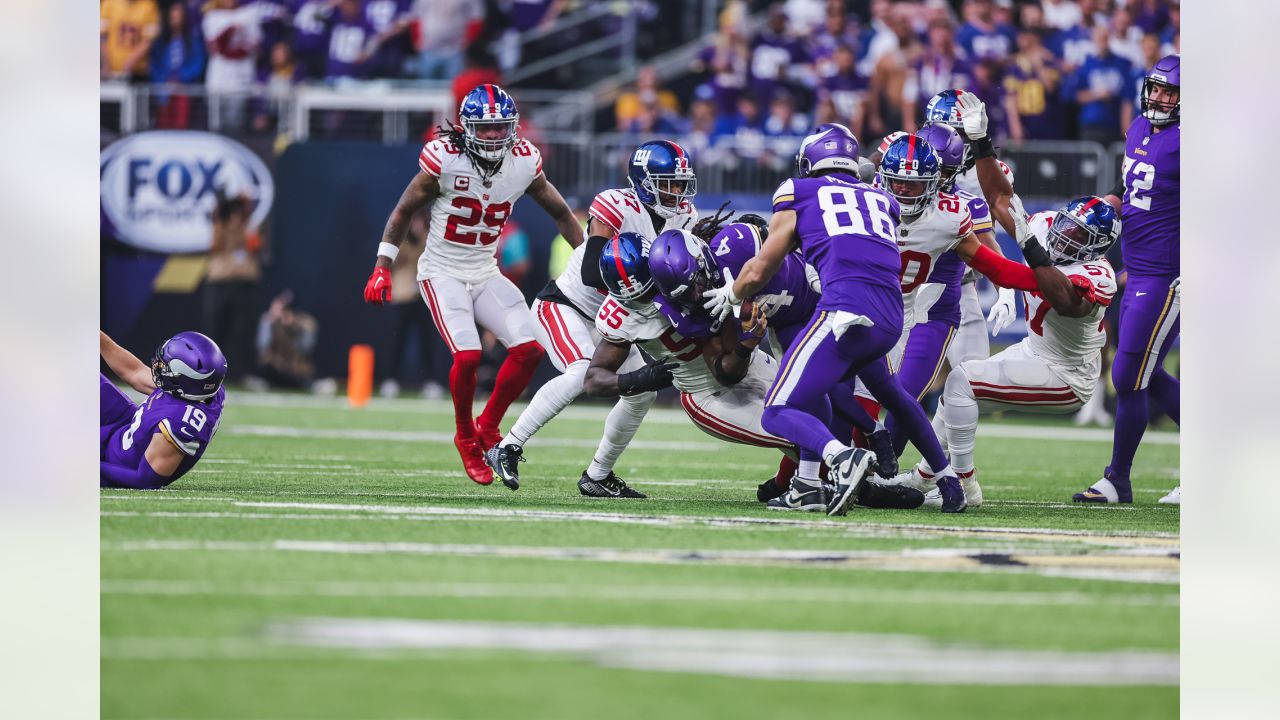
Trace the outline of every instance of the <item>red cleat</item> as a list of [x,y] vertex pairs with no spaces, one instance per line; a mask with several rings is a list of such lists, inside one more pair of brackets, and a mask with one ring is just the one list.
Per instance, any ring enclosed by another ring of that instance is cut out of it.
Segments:
[[490,428],[485,426],[477,419],[475,425],[481,454],[501,443],[502,435],[500,431],[497,427]]
[[482,485],[490,485],[493,480],[493,472],[484,461],[483,454],[474,437],[464,436],[456,433],[454,441],[461,457],[467,474],[472,481]]

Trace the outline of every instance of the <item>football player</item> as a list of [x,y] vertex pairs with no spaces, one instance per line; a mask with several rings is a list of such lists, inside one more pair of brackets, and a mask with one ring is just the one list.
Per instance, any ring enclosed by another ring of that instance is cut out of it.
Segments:
[[[815,313],[798,340],[784,354],[781,371],[770,389],[762,423],[775,434],[793,440],[811,460],[825,460],[835,477],[838,489],[827,512],[841,514],[875,460],[875,453],[850,447],[832,435],[828,394],[834,386],[881,362],[902,336],[903,304],[898,278],[901,268],[896,244],[901,213],[896,197],[857,180],[857,141],[849,132],[829,127],[804,139],[798,157],[799,177],[784,181],[774,196],[768,235],[759,254],[745,264],[737,280],[727,276],[724,286],[706,292],[707,306],[716,317],[725,317],[741,299],[753,296],[778,272],[790,252],[798,245],[807,261],[816,268],[823,294]],[[943,512],[964,512],[964,490],[948,465],[937,480],[947,499]],[[796,476],[790,494],[796,499],[822,490]],[[915,157],[918,140],[912,140],[908,167],[918,167],[927,157],[937,166],[937,154]],[[934,437],[925,418],[922,432],[914,433]]]
[[104,376],[100,375],[100,487],[155,489],[167,486],[187,473],[201,458],[217,430],[225,398],[223,383],[227,370],[226,358],[213,340],[197,332],[186,331],[169,338],[157,349],[150,367],[100,331],[100,354],[111,370],[135,390],[149,397],[136,406]]
[[[574,250],[560,276],[547,284],[532,304],[535,336],[561,375],[542,385],[500,444],[486,449],[485,460],[504,484],[514,490],[519,484],[518,462],[523,461],[523,444],[581,394],[589,362],[600,339],[594,324],[606,296],[597,258],[608,239],[622,232],[632,232],[648,239],[665,230],[690,227],[698,217],[692,201],[696,193],[696,176],[687,154],[678,144],[666,140],[646,142],[635,149],[628,165],[629,188],[609,189],[598,194],[591,205],[587,242]],[[619,497],[615,490],[626,486],[612,471],[657,395],[653,391],[621,396],[605,420],[604,434],[592,462],[579,479],[579,491],[588,496]],[[625,373],[640,369],[645,361],[634,347],[619,370]]]
[[[500,274],[495,258],[498,237],[516,201],[527,192],[554,220],[560,232],[574,248],[582,243],[582,229],[560,194],[543,173],[540,151],[517,134],[519,114],[512,98],[499,86],[487,84],[472,89],[461,102],[458,124],[425,145],[419,156],[419,172],[406,188],[387,221],[375,266],[364,290],[365,302],[383,305],[390,298],[391,266],[414,214],[429,204],[431,217],[425,249],[419,259],[417,276],[421,295],[453,357],[450,379],[456,426],[455,442],[468,476],[478,484],[491,484],[494,475],[484,460],[482,448],[496,445],[501,438],[499,424],[511,402],[523,392],[544,353],[535,338],[531,317],[518,288]],[[477,323],[492,332],[509,352],[497,375],[494,389],[481,415],[473,420],[472,411],[481,346]]]
[[[1149,395],[1175,423],[1180,423],[1180,382],[1163,368],[1166,355],[1180,332],[1180,55],[1168,55],[1157,62],[1144,78],[1141,100],[1142,113],[1127,129],[1123,178],[1107,198],[1125,220],[1121,248],[1127,280],[1120,311],[1118,345],[1111,370],[1117,399],[1111,459],[1101,478],[1088,489],[1072,497],[1077,502],[1132,503],[1130,474],[1133,458],[1147,426]],[[1180,486],[1161,499],[1162,503],[1180,504]]]

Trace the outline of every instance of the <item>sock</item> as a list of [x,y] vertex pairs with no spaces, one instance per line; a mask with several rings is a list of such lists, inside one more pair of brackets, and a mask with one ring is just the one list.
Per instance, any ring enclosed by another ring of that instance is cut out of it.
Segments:
[[946,406],[945,419],[947,434],[947,442],[951,462],[958,472],[967,472],[973,469],[979,411],[967,374],[962,368],[957,368],[948,376],[944,389]]
[[583,393],[583,383],[589,361],[582,360],[569,365],[564,373],[550,380],[541,386],[531,399],[528,406],[502,440],[502,445],[525,445],[528,440]]
[[648,410],[656,399],[656,392],[647,392],[632,396],[619,398],[606,418],[603,434],[592,462],[587,471],[589,477],[597,480],[605,478],[613,469],[618,459],[636,433]]
[[478,421],[482,426],[497,428],[510,404],[521,395],[529,383],[541,359],[545,353],[539,344],[534,341],[530,341],[508,348],[507,356],[497,374],[494,389]]
[[846,446],[839,442],[833,439],[824,446],[821,455],[824,459],[827,465],[830,466],[834,457],[845,450]]
[[809,480],[817,480],[819,477],[820,461],[814,460],[800,460],[796,476]]
[[796,473],[798,466],[797,461],[788,455],[784,454],[779,464],[778,471],[774,477],[774,481],[777,486],[781,488],[789,487],[791,478]]
[[476,371],[480,363],[481,350],[463,350],[454,354],[453,361],[449,376],[449,384],[455,412],[455,420],[458,434],[467,437],[475,437],[475,432],[472,417],[472,404],[474,400],[476,385]]

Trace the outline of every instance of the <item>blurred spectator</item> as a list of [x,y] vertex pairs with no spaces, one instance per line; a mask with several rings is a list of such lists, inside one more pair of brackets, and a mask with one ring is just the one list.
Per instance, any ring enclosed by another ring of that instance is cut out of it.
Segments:
[[330,18],[329,43],[325,75],[325,79],[330,82],[348,79],[365,78],[369,62],[378,46],[377,34],[366,18],[360,0],[338,0],[336,10]]
[[1168,15],[1169,23],[1162,36],[1163,45],[1162,50],[1163,55],[1179,53],[1180,49],[1179,37],[1180,33],[1180,4],[1177,0],[1173,0],[1170,6]]
[[497,66],[497,61],[485,46],[479,42],[469,44],[464,52],[464,65],[462,71],[452,81],[453,107],[460,107],[465,95],[477,86],[484,84],[501,84],[502,80],[501,72]]
[[316,79],[323,77],[329,43],[329,25],[327,20],[332,11],[336,0],[291,0],[294,4],[293,19],[292,46],[293,53],[302,70],[302,74],[307,78]]
[[717,112],[722,114],[733,112],[738,95],[746,86],[750,57],[750,53],[743,29],[745,6],[735,0],[731,0],[719,17],[719,29],[711,45],[700,52],[690,68],[693,72],[707,75],[706,84],[714,91]]
[[746,157],[758,157],[763,151],[763,137],[759,105],[753,92],[745,91],[738,96],[735,113],[720,116],[716,123],[714,133],[714,142],[718,144],[730,139],[739,155]]
[[641,107],[637,113],[627,125],[617,128],[621,131],[640,135],[653,136],[657,135],[668,136],[680,134],[683,129],[683,124],[677,115],[663,112],[656,106],[646,105]]
[[269,387],[284,388],[306,388],[310,386],[314,372],[312,353],[316,345],[317,323],[315,317],[292,308],[293,296],[292,290],[286,290],[271,301],[268,309],[259,319],[256,337],[259,372]]
[[1072,82],[1075,98],[1079,105],[1079,135],[1081,139],[1107,143],[1118,140],[1132,115],[1132,104],[1128,102],[1132,67],[1127,61],[1111,52],[1109,43],[1110,31],[1105,25],[1099,25],[1094,28],[1095,53],[1087,58],[1075,73]]
[[841,9],[829,12],[826,16],[823,30],[812,37],[809,44],[809,51],[820,86],[824,79],[836,73],[835,52],[842,47],[853,50],[855,59],[859,40],[856,26],[848,20],[849,16]]
[[406,58],[413,52],[412,33],[413,22],[412,7],[412,0],[366,0],[364,8],[365,20],[377,35],[377,49],[369,63],[369,75],[373,77],[388,78],[398,78],[403,76]]
[[515,220],[508,218],[504,224],[498,236],[496,254],[499,269],[502,275],[523,291],[523,284],[531,266],[531,253],[528,235]]
[[1041,5],[1044,21],[1047,26],[1059,30],[1066,30],[1082,24],[1083,15],[1079,6],[1072,0],[1042,0]]
[[415,214],[399,254],[392,264],[392,282],[391,303],[394,315],[393,347],[386,363],[386,372],[379,391],[385,398],[399,395],[401,381],[405,380],[406,370],[415,366],[410,351],[415,345],[420,353],[416,366],[423,369],[425,380],[422,393],[430,399],[441,397],[444,392],[436,377],[446,373],[448,365],[442,355],[447,349],[432,326],[429,312],[424,308],[416,275],[418,259],[425,246],[429,214],[422,212]]
[[[845,124],[860,138],[863,134],[865,105],[868,87],[867,79],[858,73],[855,62],[855,53],[849,46],[839,46],[833,56],[834,72],[821,80],[819,96],[819,108],[824,102],[829,103],[833,121]],[[822,122],[815,118],[815,124]]]
[[989,58],[979,62],[973,66],[973,82],[967,87],[985,102],[989,120],[989,135],[999,144],[1007,135],[1007,98],[1001,82],[1003,66],[999,60]]
[[779,170],[788,166],[793,160],[801,139],[807,134],[811,126],[806,116],[796,112],[792,97],[787,92],[777,92],[769,104],[769,113],[761,126],[767,142],[766,160],[773,169]]
[[[1009,28],[1011,38],[1017,21],[1015,14],[1014,5],[1013,0],[994,0],[993,21],[996,26]],[[1012,52],[1012,45],[1009,51]]]
[[1143,36],[1140,47],[1142,54],[1140,60],[1133,65],[1129,91],[1133,112],[1141,113],[1141,103],[1142,89],[1145,79],[1146,73],[1153,68],[1156,62],[1165,56],[1158,34],[1148,33]]
[[148,57],[154,42],[160,31],[159,11],[155,0],[100,0],[100,45],[102,77],[145,82],[148,78]]
[[238,0],[211,0],[201,23],[209,54],[206,75],[206,88],[209,93],[210,128],[216,131],[235,131],[244,128],[247,95],[254,81],[256,60],[262,38],[261,24],[264,6],[240,4]]
[[787,16],[780,5],[774,4],[770,8],[765,28],[753,38],[750,63],[750,85],[760,103],[768,103],[775,92],[803,87],[807,77],[812,77],[812,70],[803,43],[788,33]]
[[678,116],[680,109],[678,100],[673,92],[661,87],[656,70],[650,66],[642,66],[637,72],[634,86],[621,94],[615,105],[616,128],[623,129],[631,127],[639,118],[642,111],[647,111],[656,120],[660,119],[668,124],[672,124],[671,118]]
[[1072,72],[1082,64],[1088,56],[1094,52],[1095,43],[1092,30],[1096,24],[1092,0],[1082,0],[1078,9],[1084,11],[1082,20],[1071,26],[1061,29],[1052,39],[1049,46],[1062,62],[1066,71]]
[[1043,46],[1040,34],[1033,30],[1024,29],[1018,33],[1018,51],[1011,60],[1004,78],[1004,86],[1006,93],[1006,109],[1010,135],[1014,141],[1048,139],[1063,138],[1062,116],[1064,109],[1059,99],[1059,88],[1062,78],[1058,60]]
[[868,28],[863,32],[861,46],[865,52],[859,59],[861,74],[869,77],[873,74],[880,58],[887,53],[894,52],[900,48],[900,37],[894,26],[899,10],[888,0],[872,0],[870,7],[870,22]]
[[[913,133],[917,128],[927,101],[941,91],[951,88],[968,88],[974,80],[973,71],[968,62],[960,59],[952,29],[943,20],[930,26],[928,34],[928,45],[907,72],[902,97],[902,129]],[[990,109],[992,99],[984,97]]]
[[[890,5],[884,21],[895,39],[896,47],[881,54],[875,63],[869,84],[865,125],[869,134],[879,136],[902,127],[904,122],[901,111],[907,73],[911,61],[920,51],[917,39],[910,25],[909,10],[902,6]],[[879,36],[872,42],[881,42]]]
[[975,60],[988,58],[1003,59],[1012,53],[1015,44],[1014,29],[1008,25],[999,25],[995,22],[993,0],[965,0],[964,9],[966,21],[955,34],[955,40],[970,58]]
[[1168,9],[1164,0],[1130,0],[1126,7],[1133,13],[1133,23],[1145,33],[1160,33],[1170,21]]
[[1134,65],[1142,64],[1142,40],[1144,32],[1133,24],[1131,14],[1125,7],[1119,7],[1115,11],[1111,19],[1110,48],[1111,52],[1125,59]]
[[419,29],[419,47],[417,73],[420,78],[431,80],[450,80],[461,70],[463,59],[463,49],[471,38],[471,34],[477,32],[479,23],[484,19],[483,4],[480,0],[417,0],[414,9]]
[[229,198],[220,187],[216,192],[217,201],[212,216],[212,237],[205,283],[205,327],[209,336],[218,338],[229,361],[228,378],[241,376],[252,365],[253,325],[256,301],[255,296],[261,273],[258,258],[260,240],[250,224],[251,199],[243,194]]
[[1027,3],[1019,6],[1019,13],[1018,26],[1020,30],[1034,30],[1042,33],[1047,30],[1052,29],[1046,22],[1044,12],[1041,5],[1034,3]]
[[296,60],[288,42],[280,39],[271,48],[267,67],[259,73],[258,81],[263,86],[264,94],[256,101],[253,122],[253,129],[258,132],[268,131],[273,121],[277,120],[292,91],[293,87],[302,77],[303,69]]
[[790,27],[798,36],[803,37],[811,36],[823,25],[827,12],[828,3],[824,0],[785,0],[783,7]]
[[695,92],[694,99],[690,107],[689,116],[690,123],[680,144],[693,155],[695,159],[701,160],[706,151],[711,147],[715,130],[716,120],[716,105],[713,99],[714,95],[710,88],[704,86]]
[[174,3],[167,11],[165,24],[151,50],[150,67],[151,82],[157,86],[153,91],[158,107],[155,124],[158,129],[184,129],[189,127],[190,111],[190,97],[165,86],[197,83],[203,73],[206,56],[203,38],[198,27],[187,22],[187,7],[181,3]]

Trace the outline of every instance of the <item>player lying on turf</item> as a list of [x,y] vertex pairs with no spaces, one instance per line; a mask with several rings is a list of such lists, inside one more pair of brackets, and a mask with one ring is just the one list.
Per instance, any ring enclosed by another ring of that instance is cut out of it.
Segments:
[[[996,218],[1019,241],[1031,270],[1023,268],[1017,281],[1026,292],[1024,297],[1030,333],[1025,340],[986,360],[968,360],[948,374],[940,408],[952,465],[965,481],[966,497],[982,498],[973,459],[979,412],[1011,409],[1048,413],[1075,412],[1093,393],[1101,367],[1100,349],[1106,342],[1100,320],[1116,289],[1114,271],[1102,256],[1120,234],[1120,219],[1112,207],[1097,197],[1084,197],[1072,201],[1056,213],[1040,213],[1028,220],[1016,195],[997,165],[985,128],[985,115],[980,102],[964,115],[976,145],[977,168],[982,187]],[[927,484],[933,472],[926,462],[900,477],[901,482],[918,485]],[[1028,279],[1036,281],[1034,291],[1026,286]]]
[[108,367],[133,389],[149,396],[141,405],[135,405],[105,377],[101,374],[100,421],[100,487],[155,489],[169,485],[190,470],[202,456],[217,429],[225,398],[223,385],[228,363],[215,342],[200,333],[187,331],[170,338],[157,349],[150,368],[100,331],[100,353]]
[[[691,200],[696,194],[696,176],[686,153],[676,143],[664,140],[642,143],[633,153],[627,169],[630,188],[609,189],[598,194],[591,205],[587,241],[573,251],[561,275],[547,284],[531,305],[535,335],[560,375],[544,384],[498,445],[486,448],[485,460],[506,486],[514,490],[519,487],[518,463],[523,461],[523,445],[581,394],[589,360],[600,340],[594,320],[607,296],[599,269],[599,254],[610,238],[622,232],[635,232],[648,239],[664,229],[689,227],[698,217]],[[653,391],[621,396],[605,420],[604,432],[592,462],[579,479],[580,493],[600,497],[617,497],[616,491],[625,484],[612,473],[617,461],[635,434],[657,395]],[[620,370],[624,373],[640,369],[646,363],[637,348],[633,348]]]

